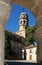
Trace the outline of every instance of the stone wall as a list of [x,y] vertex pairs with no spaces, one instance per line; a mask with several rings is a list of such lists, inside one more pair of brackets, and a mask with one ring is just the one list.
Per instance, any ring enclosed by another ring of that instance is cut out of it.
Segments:
[[5,40],[5,32],[4,34],[5,30],[4,32],[4,26],[6,22],[8,19],[10,11],[11,8],[9,4],[7,4],[4,2],[2,2],[6,0],[1,1],[1,0],[0,1],[0,65],[4,65],[4,52]]

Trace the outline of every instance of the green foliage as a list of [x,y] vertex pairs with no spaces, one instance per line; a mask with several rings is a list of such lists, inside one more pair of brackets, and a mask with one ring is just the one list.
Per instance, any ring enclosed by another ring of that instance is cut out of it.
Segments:
[[7,33],[7,31],[5,31],[5,58],[7,58],[10,54],[11,49],[10,48],[10,41],[9,37]]
[[33,43],[33,41],[35,41],[33,36],[36,28],[36,26],[32,26],[34,27],[28,27],[26,30],[26,38],[25,45],[27,46]]

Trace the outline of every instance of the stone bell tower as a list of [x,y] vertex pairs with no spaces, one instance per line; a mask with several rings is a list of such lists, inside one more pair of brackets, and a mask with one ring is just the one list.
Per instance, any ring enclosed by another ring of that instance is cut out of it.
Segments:
[[19,28],[17,33],[15,34],[17,34],[24,37],[25,38],[26,34],[25,36],[26,32],[25,34],[25,29],[27,28],[28,24],[28,17],[26,13],[27,12],[23,12],[20,14],[19,23]]

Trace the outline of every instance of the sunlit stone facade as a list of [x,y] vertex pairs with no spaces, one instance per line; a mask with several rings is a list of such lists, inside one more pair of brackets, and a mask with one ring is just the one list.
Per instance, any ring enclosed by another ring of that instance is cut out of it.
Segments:
[[26,29],[28,25],[28,17],[26,13],[27,12],[23,12],[20,14],[19,21],[19,27],[18,32],[15,33],[17,34],[25,38],[26,38]]

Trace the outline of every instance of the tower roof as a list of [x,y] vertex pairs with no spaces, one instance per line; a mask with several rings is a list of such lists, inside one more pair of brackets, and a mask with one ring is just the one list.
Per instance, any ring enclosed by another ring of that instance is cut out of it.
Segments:
[[23,18],[27,18],[28,17],[26,13],[27,12],[22,12],[20,15],[20,19]]
[[22,12],[21,15],[24,14],[26,15],[26,12]]

